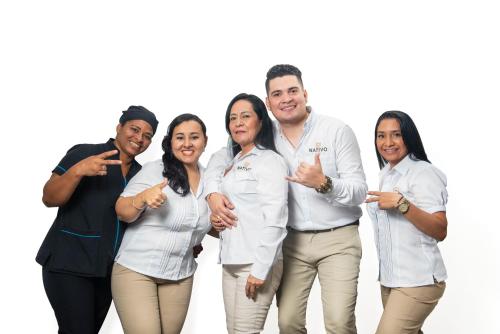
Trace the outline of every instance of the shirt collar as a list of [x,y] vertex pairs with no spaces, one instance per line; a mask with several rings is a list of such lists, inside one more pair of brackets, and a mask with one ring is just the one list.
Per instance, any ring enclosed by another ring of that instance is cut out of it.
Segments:
[[308,116],[305,123],[304,124],[304,134],[308,133],[311,129],[314,123],[316,116],[316,115],[313,111],[312,107],[308,106],[307,105],[306,109],[309,115]]
[[410,168],[413,162],[414,161],[410,158],[410,154],[407,154],[401,161],[392,168],[390,166],[388,163],[386,164],[379,174],[381,177],[387,174],[393,170],[398,173],[402,175],[406,174]]
[[253,149],[243,156],[242,157],[241,151],[234,157],[232,163],[234,163],[242,160],[250,156],[254,155],[259,156],[263,154],[264,149],[260,149],[255,146]]
[[[307,106],[306,109],[309,115],[308,116],[303,126],[304,129],[303,136],[309,132],[312,128],[316,118],[316,115],[312,108],[313,107]],[[275,126],[275,130],[281,137],[285,138],[284,134],[282,133],[282,129],[280,123],[276,120],[273,122]]]

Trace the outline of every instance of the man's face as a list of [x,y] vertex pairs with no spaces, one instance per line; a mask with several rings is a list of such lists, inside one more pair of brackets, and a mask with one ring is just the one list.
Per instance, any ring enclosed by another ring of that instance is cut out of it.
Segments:
[[307,92],[304,90],[297,77],[293,75],[287,75],[285,76],[275,78],[269,81],[269,88],[268,95],[266,99],[266,104],[276,118],[281,124],[296,125],[301,124],[306,119],[308,114],[306,109],[307,97]]
[[132,158],[146,150],[150,144],[153,136],[153,131],[150,124],[142,120],[131,120],[126,122],[122,125],[118,123],[115,144],[121,152]]

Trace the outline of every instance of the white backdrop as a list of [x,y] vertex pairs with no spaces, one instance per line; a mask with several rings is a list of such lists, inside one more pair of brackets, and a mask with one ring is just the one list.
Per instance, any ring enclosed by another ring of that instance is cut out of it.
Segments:
[[[400,109],[410,114],[418,126],[430,160],[447,174],[450,194],[448,207],[449,235],[440,246],[449,274],[445,296],[426,322],[425,333],[499,333],[498,311],[500,307],[497,195],[498,147],[496,115],[499,111],[500,53],[498,47],[499,13],[494,1],[342,1],[317,4],[300,1],[192,1],[177,2],[155,1],[29,1],[17,0],[0,3],[0,109],[3,116],[1,181],[2,233],[0,246],[2,265],[1,285],[2,333],[55,333],[57,326],[43,289],[40,266],[34,262],[35,254],[56,213],[55,209],[45,208],[41,201],[42,188],[52,169],[71,145],[84,142],[97,143],[113,136],[120,112],[132,104],[143,105],[156,113],[160,121],[159,130],[150,149],[138,159],[143,163],[161,156],[160,142],[168,124],[174,116],[186,112],[197,114],[207,123],[209,142],[203,161],[226,141],[223,116],[228,101],[242,91],[265,97],[264,81],[267,69],[277,63],[292,63],[301,69],[310,104],[318,112],[337,117],[351,125],[357,136],[370,189],[376,189],[378,169],[373,146],[373,126],[379,114],[389,109]],[[220,282],[221,271],[216,262],[217,241],[207,236],[197,272],[192,300],[183,333],[225,333],[225,322]],[[381,313],[375,250],[371,222],[363,215],[360,230],[364,251],[360,274],[357,320],[359,333],[373,333]],[[322,312],[317,281],[308,308],[309,333],[323,333]],[[101,333],[122,333],[116,313],[112,308]],[[265,333],[277,333],[277,314],[274,306],[269,315]]]

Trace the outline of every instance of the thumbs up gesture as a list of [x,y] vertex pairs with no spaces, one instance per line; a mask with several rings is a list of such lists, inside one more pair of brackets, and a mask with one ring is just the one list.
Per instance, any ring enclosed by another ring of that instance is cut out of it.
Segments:
[[149,208],[156,209],[162,206],[166,201],[167,197],[163,190],[168,184],[168,180],[164,179],[161,183],[157,184],[156,185],[141,192],[137,197],[141,202],[141,206],[148,206]]
[[319,188],[325,181],[325,176],[323,173],[320,158],[320,154],[316,152],[314,159],[314,164],[309,164],[305,162],[301,162],[298,167],[293,176],[285,176],[288,181],[301,184],[307,187],[315,188]]

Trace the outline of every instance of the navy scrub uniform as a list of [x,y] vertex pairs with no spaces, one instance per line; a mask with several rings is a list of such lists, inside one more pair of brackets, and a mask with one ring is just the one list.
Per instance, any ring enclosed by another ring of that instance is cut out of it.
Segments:
[[[125,225],[117,219],[114,205],[126,184],[142,167],[134,160],[131,165],[127,176],[123,177],[120,165],[109,165],[106,176],[83,177],[68,202],[59,208],[56,218],[37,254],[36,261],[43,266],[43,281],[48,298],[54,310],[59,326],[59,333],[98,333],[111,303],[110,277],[113,261],[122,239]],[[52,172],[59,175],[63,174],[76,163],[90,156],[117,149],[112,138],[103,144],[83,144],[72,147]],[[119,160],[119,153],[108,159]]]

